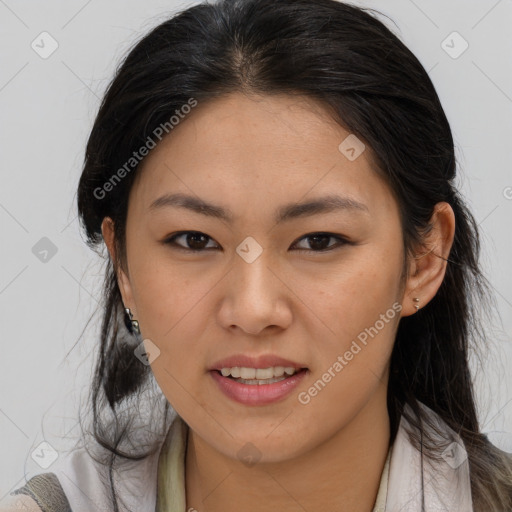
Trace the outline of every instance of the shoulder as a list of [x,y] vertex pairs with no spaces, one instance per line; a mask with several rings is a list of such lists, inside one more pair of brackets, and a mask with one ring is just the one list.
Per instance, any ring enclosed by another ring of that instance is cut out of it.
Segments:
[[41,512],[42,510],[34,500],[30,497],[26,495],[15,495],[9,494],[5,499],[0,502],[0,512]]
[[12,491],[9,495],[7,499],[0,504],[0,512],[22,511],[31,512],[72,512],[67,498],[57,477],[54,473],[44,473],[33,477],[24,485]]

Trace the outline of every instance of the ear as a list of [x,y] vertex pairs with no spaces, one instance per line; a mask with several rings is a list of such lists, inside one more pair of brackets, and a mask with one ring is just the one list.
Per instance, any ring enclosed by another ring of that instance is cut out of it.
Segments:
[[133,294],[128,275],[126,274],[117,258],[116,250],[114,240],[115,227],[113,220],[109,217],[105,217],[102,222],[101,227],[102,235],[110,255],[116,273],[118,285],[120,290],[124,306],[131,309],[135,317],[136,313],[133,298]]
[[430,227],[419,246],[415,255],[411,257],[408,266],[408,275],[404,292],[401,315],[403,317],[414,314],[417,310],[416,305],[421,309],[434,297],[441,285],[446,272],[447,261],[453,242],[455,230],[455,218],[453,210],[449,204],[445,202],[436,203],[430,222]]

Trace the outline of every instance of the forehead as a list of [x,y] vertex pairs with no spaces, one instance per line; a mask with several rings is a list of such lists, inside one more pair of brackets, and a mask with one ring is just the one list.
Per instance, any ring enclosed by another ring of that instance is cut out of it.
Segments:
[[229,199],[234,206],[242,209],[250,203],[264,208],[288,198],[297,201],[306,197],[338,193],[357,201],[377,206],[379,202],[389,202],[390,194],[386,184],[372,168],[370,150],[355,138],[355,149],[361,154],[355,159],[345,152],[347,142],[354,147],[353,135],[333,120],[321,103],[302,96],[277,95],[267,96],[247,96],[239,92],[198,104],[149,154],[140,166],[134,186],[134,194],[147,210],[153,201],[164,192],[181,192],[198,196],[215,203]]

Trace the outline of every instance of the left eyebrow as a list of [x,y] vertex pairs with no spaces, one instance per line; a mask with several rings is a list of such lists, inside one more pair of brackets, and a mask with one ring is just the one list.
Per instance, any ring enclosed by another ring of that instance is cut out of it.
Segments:
[[300,203],[294,203],[281,207],[278,211],[275,218],[276,223],[280,223],[285,221],[308,216],[342,210],[349,211],[359,211],[369,213],[369,209],[366,205],[351,198],[334,195],[323,197],[306,202]]
[[[278,209],[274,218],[276,224],[291,220],[319,214],[342,210],[349,211],[359,211],[365,213],[369,213],[369,209],[366,205],[351,198],[335,195],[331,195],[300,203],[291,203],[283,206]],[[193,196],[181,193],[166,194],[153,201],[149,206],[149,210],[155,210],[164,207],[174,207],[185,208],[199,214],[220,219],[229,223],[233,223],[234,217],[231,211],[220,206],[208,202]]]

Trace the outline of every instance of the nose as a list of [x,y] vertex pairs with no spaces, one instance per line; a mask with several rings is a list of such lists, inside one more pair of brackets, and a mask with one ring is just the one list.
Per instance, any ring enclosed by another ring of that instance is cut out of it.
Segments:
[[266,329],[273,332],[277,329],[286,329],[292,321],[291,300],[291,293],[275,265],[272,267],[264,251],[255,261],[248,263],[241,258],[235,258],[232,269],[225,277],[222,304],[218,314],[218,320],[223,327],[231,330],[240,329],[246,334],[259,335]]

